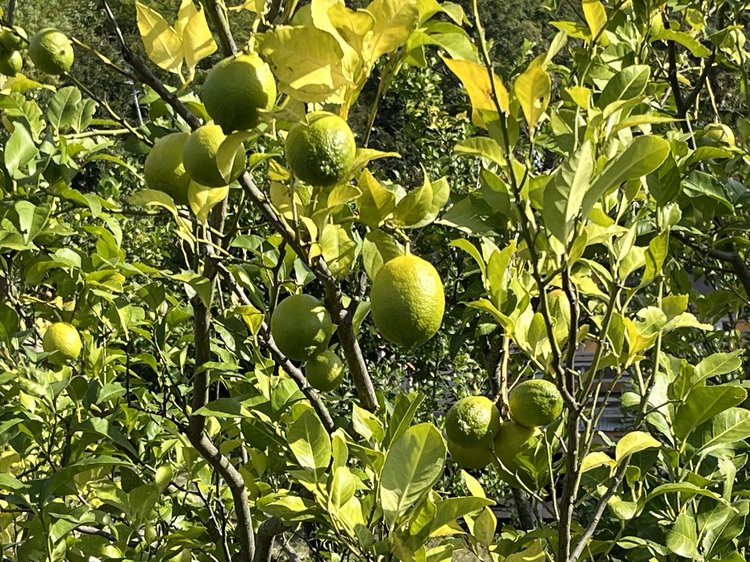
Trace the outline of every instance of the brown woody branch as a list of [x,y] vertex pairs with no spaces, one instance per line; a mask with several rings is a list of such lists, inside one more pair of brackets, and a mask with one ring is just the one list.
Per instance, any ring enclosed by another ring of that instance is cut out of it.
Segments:
[[621,463],[617,470],[615,475],[606,491],[599,500],[595,508],[594,513],[588,525],[571,554],[567,562],[576,562],[580,558],[588,544],[589,539],[592,537],[606,509],[609,500],[616,492],[625,476],[629,463],[630,455],[620,460]]

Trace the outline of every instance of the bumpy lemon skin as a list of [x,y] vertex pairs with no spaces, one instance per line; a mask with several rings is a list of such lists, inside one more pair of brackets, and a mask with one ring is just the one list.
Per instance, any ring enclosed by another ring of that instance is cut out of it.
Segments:
[[285,142],[285,156],[295,176],[302,181],[313,186],[328,187],[343,181],[353,165],[356,154],[356,142],[353,134],[346,121],[337,115],[327,112],[314,112],[307,115],[306,122],[298,123],[291,128]]
[[489,398],[482,396],[470,396],[461,399],[450,408],[445,419],[445,426],[446,434],[449,440],[463,447],[480,447],[490,448],[494,438],[500,427],[501,423],[499,411],[495,405]]
[[304,373],[310,385],[318,391],[329,392],[337,389],[341,384],[343,380],[344,370],[344,366],[342,361],[336,353],[329,349],[305,362]]
[[273,108],[277,94],[276,82],[270,67],[255,53],[250,52],[230,57],[216,64],[209,73],[202,87],[201,96],[206,110],[216,124],[220,125],[226,134],[235,131],[253,129],[260,122],[260,111],[269,111]]
[[52,28],[46,28],[35,34],[30,41],[29,46],[29,54],[36,67],[41,71],[47,74],[54,75],[60,75],[65,73],[72,67],[75,58],[72,43],[64,33]]
[[382,266],[375,278],[371,292],[371,311],[374,324],[382,336],[390,342],[409,348],[423,344],[434,336],[441,327],[445,308],[445,299],[442,281],[434,267],[427,261],[413,255],[404,255],[392,259]]
[[557,419],[561,414],[563,406],[562,396],[553,382],[542,379],[533,379],[524,382],[513,388],[509,394],[508,403],[511,417],[515,422],[530,428],[548,425]]
[[167,193],[172,197],[176,204],[183,205],[188,203],[187,195],[191,177],[187,172],[183,163],[183,153],[185,144],[190,136],[190,133],[178,132],[168,134],[158,139],[147,156],[144,168],[144,177],[149,188]]
[[307,361],[323,351],[327,347],[333,332],[333,325],[329,314],[320,301],[311,295],[297,294],[286,298],[274,309],[270,324],[272,337],[280,351],[288,358],[295,361]]
[[516,472],[519,468],[517,457],[521,452],[529,448],[540,434],[538,428],[529,428],[512,421],[502,423],[499,430],[494,438],[494,447],[495,453],[502,464],[511,472]]
[[57,322],[50,325],[46,330],[43,336],[42,345],[44,351],[52,354],[47,358],[53,363],[62,365],[69,361],[73,361],[79,358],[82,348],[82,342],[79,334],[76,328],[67,322]]
[[463,469],[469,469],[480,470],[488,466],[494,459],[492,451],[487,446],[469,447],[465,447],[455,443],[448,439],[447,441],[448,451],[455,462]]
[[210,124],[200,127],[191,133],[184,146],[183,155],[183,162],[186,170],[192,179],[199,184],[209,187],[224,187],[239,177],[244,168],[245,160],[244,150],[238,150],[235,155],[229,177],[225,179],[220,171],[217,159],[220,149],[227,137],[219,125]]

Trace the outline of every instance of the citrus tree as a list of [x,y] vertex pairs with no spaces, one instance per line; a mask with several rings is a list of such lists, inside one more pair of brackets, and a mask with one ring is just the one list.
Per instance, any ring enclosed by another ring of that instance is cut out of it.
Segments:
[[[747,451],[747,312],[750,299],[748,184],[750,133],[745,7],[732,1],[581,3],[578,21],[550,21],[555,37],[547,47],[493,62],[476,0],[467,6],[432,0],[378,0],[356,7],[337,0],[225,2],[181,0],[179,7],[136,1],[130,22],[103,0],[100,11],[119,55],[106,54],[80,38],[79,31],[16,21],[14,0],[3,15],[0,59],[3,136],[0,216],[0,552],[6,560],[240,560],[299,559],[439,561],[448,560],[744,560],[748,546]],[[443,76],[443,88],[460,88],[456,131],[428,127],[401,169],[393,146],[370,144],[371,132],[403,76]],[[107,83],[141,91],[137,106],[127,114],[108,102]],[[76,71],[84,60],[108,78],[89,84]],[[464,158],[458,180],[434,163]],[[417,382],[403,379],[421,362],[433,371]],[[604,428],[602,416],[619,407],[617,427]],[[459,129],[464,139],[443,145]]]

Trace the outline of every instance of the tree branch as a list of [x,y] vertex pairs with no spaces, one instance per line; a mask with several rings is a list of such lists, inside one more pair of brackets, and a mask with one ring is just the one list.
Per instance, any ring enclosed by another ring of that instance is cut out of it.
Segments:
[[246,486],[241,474],[221,452],[205,433],[195,434],[190,430],[188,437],[191,443],[206,461],[222,476],[230,490],[232,496],[238,522],[237,530],[240,547],[240,554],[242,562],[251,562],[255,555],[255,539]]
[[701,255],[706,255],[714,259],[727,263],[731,265],[735,274],[742,285],[745,292],[750,300],[750,268],[743,258],[735,251],[720,250],[712,247],[705,247],[698,243],[691,240],[680,232],[672,231],[671,235],[685,245],[689,247]]
[[[316,411],[327,431],[331,434],[335,429],[335,424],[327,408],[315,390],[309,384],[303,372],[288,359],[283,354],[277,347],[270,334],[267,324],[265,322],[260,326],[259,337],[270,352],[274,360],[296,383]],[[250,300],[227,268],[221,264],[219,270],[238,298],[243,305],[252,305]]]
[[288,529],[282,520],[276,517],[271,517],[260,524],[257,534],[257,546],[253,562],[271,562],[272,549],[275,537]]
[[621,464],[618,468],[616,473],[609,487],[599,500],[595,508],[594,513],[587,527],[576,545],[569,558],[566,562],[577,562],[586,547],[589,540],[593,535],[606,509],[608,500],[615,494],[625,476],[630,458],[630,455],[620,460]]
[[215,0],[201,0],[212,22],[213,26],[219,37],[223,52],[225,56],[230,56],[237,52],[237,46],[232,34],[223,6]]

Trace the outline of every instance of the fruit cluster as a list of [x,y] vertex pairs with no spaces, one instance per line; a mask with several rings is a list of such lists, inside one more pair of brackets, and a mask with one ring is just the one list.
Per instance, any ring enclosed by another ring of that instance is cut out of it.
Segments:
[[482,469],[494,462],[499,462],[503,469],[514,474],[522,468],[518,461],[519,455],[534,448],[541,434],[539,427],[547,425],[556,420],[562,412],[563,399],[554,383],[543,379],[533,379],[524,382],[513,388],[509,394],[508,407],[511,420],[502,421],[499,410],[489,398],[482,396],[471,396],[461,399],[451,407],[446,416],[445,427],[449,450],[456,463],[464,469]]

